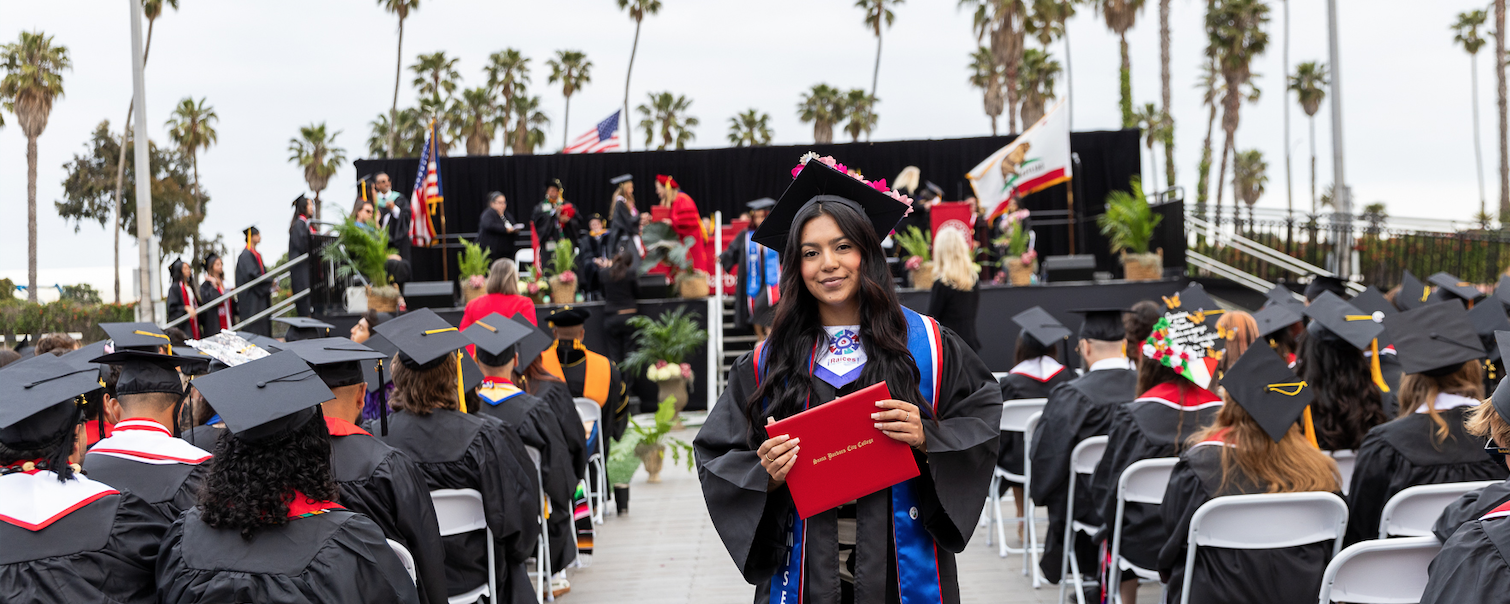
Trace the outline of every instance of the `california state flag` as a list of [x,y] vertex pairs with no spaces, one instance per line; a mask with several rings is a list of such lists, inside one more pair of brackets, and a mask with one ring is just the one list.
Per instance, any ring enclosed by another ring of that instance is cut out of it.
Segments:
[[1072,179],[1071,151],[1067,115],[1062,109],[1065,102],[1061,101],[1011,143],[995,152],[966,174],[981,206],[995,208],[990,215],[991,222],[1005,212],[1010,201]]

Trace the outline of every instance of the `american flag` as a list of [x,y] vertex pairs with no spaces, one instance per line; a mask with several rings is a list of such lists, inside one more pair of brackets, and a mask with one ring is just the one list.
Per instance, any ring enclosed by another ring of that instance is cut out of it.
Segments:
[[618,134],[620,117],[620,111],[615,111],[612,115],[597,124],[594,128],[575,139],[564,149],[562,153],[598,153],[619,148]]
[[444,199],[439,174],[437,157],[435,153],[435,124],[433,120],[427,132],[425,144],[419,163],[416,180],[411,198],[411,209],[412,217],[409,234],[413,245],[428,246],[434,242],[436,232],[432,217]]

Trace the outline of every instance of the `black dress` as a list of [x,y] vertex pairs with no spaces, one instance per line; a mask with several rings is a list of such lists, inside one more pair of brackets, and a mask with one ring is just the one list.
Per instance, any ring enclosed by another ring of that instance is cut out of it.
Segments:
[[[1032,466],[1031,496],[1035,504],[1047,507],[1050,522],[1040,565],[1046,579],[1057,584],[1062,572],[1063,541],[1068,503],[1068,476],[1073,449],[1081,440],[1109,433],[1113,410],[1135,398],[1137,373],[1131,369],[1117,368],[1092,371],[1051,391],[1034,435],[1030,462]],[[1090,476],[1082,476],[1076,485],[1075,519],[1094,527],[1102,522],[1092,500]],[[1076,550],[1082,570],[1095,568],[1094,548],[1090,540],[1081,535],[1076,538]]]
[[[271,304],[272,283],[270,279],[237,294],[238,319],[245,320],[269,308]],[[265,274],[266,270],[260,254],[247,247],[239,255],[235,268],[235,280],[238,287],[247,283]],[[246,325],[242,330],[271,338],[271,318],[265,318]]]
[[[305,217],[299,215],[291,223],[289,229],[288,259],[292,260],[311,251],[311,237],[313,228]],[[318,262],[318,258],[311,258],[289,269],[290,289],[293,295],[310,288],[310,267]],[[306,317],[311,316],[312,308],[309,296],[305,296],[295,302],[297,316]]]
[[1498,507],[1510,501],[1510,480],[1508,480],[1466,493],[1445,508],[1434,525],[1432,531],[1439,541],[1446,542],[1460,527],[1473,520],[1478,519]]
[[1470,407],[1458,407],[1439,412],[1448,429],[1449,437],[1439,442],[1433,438],[1437,428],[1426,413],[1416,413],[1373,428],[1368,434],[1357,456],[1348,497],[1350,510],[1346,542],[1350,544],[1358,541],[1377,538],[1383,508],[1391,497],[1410,486],[1476,481],[1502,480],[1510,474],[1504,464],[1494,462],[1484,452],[1485,438],[1469,435],[1464,428],[1464,416]]
[[1510,515],[1510,506],[1500,506],[1467,522],[1442,544],[1442,549],[1428,567],[1428,581],[1421,599],[1421,604],[1498,604],[1506,601],[1506,594],[1510,594],[1510,544],[1510,522],[1504,519]]
[[958,290],[946,284],[941,280],[936,280],[933,285],[927,314],[940,322],[943,326],[955,331],[972,350],[979,350],[981,346],[976,334],[976,322],[980,296],[979,281],[968,290]]
[[480,404],[475,408],[478,414],[494,417],[513,427],[523,444],[539,451],[541,458],[541,476],[552,511],[547,522],[550,531],[551,567],[554,571],[564,569],[576,559],[576,547],[568,547],[575,539],[575,528],[572,521],[573,498],[578,479],[572,466],[572,454],[561,431],[561,424],[546,402],[519,389],[510,383],[486,379],[477,389]]
[[[1205,604],[1258,604],[1308,602],[1316,598],[1321,586],[1323,574],[1335,545],[1331,540],[1293,547],[1268,550],[1239,550],[1201,546],[1196,554],[1190,601]],[[1268,486],[1241,474],[1230,477],[1226,485],[1222,485],[1221,441],[1207,441],[1194,446],[1182,454],[1171,475],[1159,513],[1168,538],[1159,553],[1157,567],[1162,577],[1167,577],[1166,602],[1179,602],[1183,585],[1190,522],[1199,507],[1215,497],[1268,492]]]
[[511,224],[506,216],[502,216],[490,207],[481,212],[476,243],[490,254],[490,258],[494,261],[501,259],[513,259],[515,251],[514,235],[509,228]]
[[[1052,389],[1077,377],[1075,372],[1048,357],[1043,357],[1018,364],[1010,373],[999,380],[1004,401],[1038,398],[1047,398]],[[998,465],[1012,473],[1021,475],[1024,470],[1025,455],[1024,434],[1015,432],[1001,432]],[[1012,486],[1022,486],[1017,483],[1006,483]]]

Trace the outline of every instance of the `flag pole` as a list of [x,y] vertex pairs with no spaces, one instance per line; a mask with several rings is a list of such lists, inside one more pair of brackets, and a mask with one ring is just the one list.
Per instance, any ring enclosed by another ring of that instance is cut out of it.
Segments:
[[[441,248],[442,252],[443,268],[443,274],[446,280],[450,281],[449,268],[449,255],[447,251],[447,229],[445,217],[444,202],[444,197],[442,197],[439,206],[440,221],[442,228]],[[439,180],[438,159],[438,143],[435,138],[435,121],[432,119],[431,128],[431,161],[437,162],[436,167],[437,177]],[[440,187],[438,181],[436,186]]]

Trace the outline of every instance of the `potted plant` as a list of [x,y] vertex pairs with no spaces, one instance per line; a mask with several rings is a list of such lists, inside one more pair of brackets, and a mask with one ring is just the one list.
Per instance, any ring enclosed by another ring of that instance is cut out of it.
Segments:
[[693,466],[693,449],[690,444],[668,434],[674,429],[675,403],[673,399],[667,398],[661,401],[654,416],[654,423],[648,427],[641,425],[631,418],[629,429],[626,433],[625,442],[633,438],[633,446],[616,446],[610,456],[610,464],[615,460],[632,455],[638,458],[644,465],[648,475],[647,483],[659,483],[666,451],[669,447],[674,463],[681,463],[684,455],[686,467],[690,470]]
[[1131,192],[1113,191],[1107,196],[1105,213],[1097,219],[1101,233],[1108,238],[1110,252],[1122,254],[1125,279],[1132,281],[1156,280],[1162,277],[1162,258],[1161,249],[1151,254],[1149,248],[1154,229],[1163,218],[1154,214],[1148,204],[1139,179],[1135,177],[1131,182]]
[[1008,225],[1002,237],[993,242],[998,246],[1004,246],[1005,250],[1000,263],[1010,285],[1017,286],[1030,285],[1037,270],[1037,251],[1028,248],[1030,238],[1024,227],[1024,222],[1030,213],[1025,208],[1007,214]]
[[898,232],[894,235],[897,242],[908,256],[904,265],[909,274],[912,286],[916,289],[931,289],[935,278],[933,266],[931,262],[931,233],[924,232],[916,226],[910,226],[903,232]]
[[645,261],[641,264],[642,273],[662,262],[671,269],[674,288],[680,298],[705,298],[710,294],[709,275],[704,271],[693,268],[689,256],[690,249],[695,243],[695,239],[690,236],[679,240],[672,229],[663,223],[653,223],[642,230],[642,240],[646,247]]
[[613,497],[618,515],[627,515],[629,510],[629,500],[630,482],[635,472],[641,464],[641,459],[633,453],[640,440],[638,433],[627,429],[622,439],[613,441],[612,452],[606,464],[607,479],[613,490]]
[[578,283],[576,274],[574,273],[576,252],[570,240],[563,239],[558,241],[551,259],[554,275],[548,279],[551,300],[558,304],[569,304],[576,301],[576,292]]
[[463,250],[458,256],[458,266],[460,274],[461,286],[467,303],[486,294],[485,283],[491,261],[490,252],[473,242],[462,240]]
[[663,314],[657,320],[640,314],[628,320],[628,325],[635,329],[635,351],[629,354],[621,365],[621,369],[627,373],[644,372],[647,378],[657,383],[660,399],[674,400],[674,411],[678,422],[680,412],[686,407],[688,398],[688,385],[693,378],[691,366],[683,361],[707,340],[707,331],[695,322],[698,313],[688,313],[685,308],[677,308]]
[[[366,309],[382,312],[394,312],[398,309],[399,288],[391,282],[386,269],[386,263],[390,255],[397,254],[397,250],[389,246],[387,230],[371,228],[357,223],[349,217],[335,227],[337,238],[336,245],[326,245],[321,252],[322,258],[335,263],[337,277],[345,279],[357,274],[367,281],[367,285],[348,288],[348,296],[354,288],[366,299]],[[348,304],[348,312],[361,311]]]
[[531,264],[520,273],[520,279],[517,284],[517,290],[520,294],[530,298],[536,304],[542,304],[548,302],[548,284],[543,280],[537,265]]

